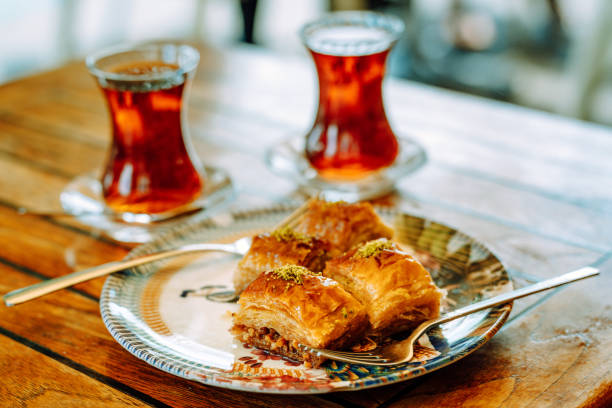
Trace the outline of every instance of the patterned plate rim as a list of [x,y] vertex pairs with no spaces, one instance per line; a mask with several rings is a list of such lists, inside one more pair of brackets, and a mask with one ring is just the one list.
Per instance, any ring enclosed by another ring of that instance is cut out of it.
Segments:
[[[426,364],[418,366],[408,367],[404,370],[375,377],[366,377],[355,380],[342,381],[333,386],[314,388],[279,389],[272,386],[268,388],[255,381],[238,384],[217,381],[216,377],[223,374],[216,369],[188,362],[164,350],[151,350],[150,345],[144,342],[124,325],[124,319],[118,319],[110,309],[110,302],[113,298],[113,292],[127,281],[129,274],[118,273],[109,276],[106,280],[100,296],[100,310],[102,319],[111,336],[130,353],[156,368],[173,375],[205,384],[235,390],[263,393],[286,394],[319,394],[340,391],[352,391],[378,387],[414,378],[435,371],[463,358],[477,350],[489,341],[505,323],[512,309],[512,302],[490,309],[486,317],[497,314],[495,321],[484,331],[478,334],[467,347],[440,360],[435,364]],[[124,259],[132,258],[149,252],[158,245],[176,240],[180,237],[196,233],[202,229],[218,230],[231,232],[230,227],[249,219],[294,210],[296,206],[288,204],[278,204],[278,205],[239,211],[230,212],[234,220],[231,225],[217,225],[210,217],[193,224],[182,225],[169,231],[153,241],[133,249]],[[503,270],[511,283],[511,278],[502,262],[492,250],[481,242],[451,226],[416,214],[412,214],[402,210],[376,207],[377,212],[384,216],[392,216],[404,214],[447,227],[465,236],[473,243],[487,250],[502,266]]]

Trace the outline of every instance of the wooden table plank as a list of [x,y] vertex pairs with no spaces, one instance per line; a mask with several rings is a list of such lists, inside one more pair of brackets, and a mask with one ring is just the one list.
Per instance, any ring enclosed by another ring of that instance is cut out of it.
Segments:
[[[35,276],[45,277],[57,277],[78,270],[104,263],[121,259],[126,255],[127,251],[125,247],[113,244],[82,234],[77,231],[70,231],[61,226],[39,218],[15,216],[13,210],[0,205],[0,240],[3,244],[0,248],[0,262],[11,265]],[[104,277],[76,285],[75,288],[95,298],[99,296]]]
[[[3,352],[0,361],[0,368],[3,378],[0,382],[0,406],[17,406],[16,401],[23,407],[50,407],[54,406],[73,407],[98,407],[102,405],[106,407],[143,407],[149,405],[136,398],[124,394],[63,364],[5,336],[0,335],[0,348]],[[138,396],[146,400],[146,393]],[[20,380],[25,378],[27,381]]]
[[[0,132],[4,137],[0,138],[0,150],[10,154],[14,158],[36,162],[38,166],[58,174],[72,178],[78,175],[92,170],[92,164],[98,163],[102,164],[106,157],[106,149],[95,148],[82,143],[76,143],[72,140],[68,140],[60,138],[50,138],[46,131],[33,131],[20,126],[0,122]],[[91,160],[84,161],[82,157],[87,157]]]
[[[570,163],[574,162],[586,168],[590,166],[594,168],[612,168],[605,162],[605,152],[611,145],[609,128],[604,126],[525,108],[504,102],[485,100],[480,97],[462,95],[455,92],[447,92],[423,85],[397,82],[389,91],[391,103],[396,100],[398,105],[403,106],[410,105],[441,114],[429,118],[430,123],[435,118],[442,129],[449,125],[454,129],[464,129],[466,136],[478,138],[496,144],[502,149],[527,154],[531,153],[540,155],[543,159],[557,162]],[[583,139],[585,146],[576,143],[576,138]],[[591,158],[589,162],[582,162],[582,155]]]
[[61,209],[59,202],[59,194],[63,189],[69,180],[63,175],[58,174],[56,170],[41,166],[34,162],[26,162],[21,158],[0,154],[0,172],[3,176],[0,179],[0,201],[8,202],[17,206],[23,206],[29,209],[44,211],[52,211]]

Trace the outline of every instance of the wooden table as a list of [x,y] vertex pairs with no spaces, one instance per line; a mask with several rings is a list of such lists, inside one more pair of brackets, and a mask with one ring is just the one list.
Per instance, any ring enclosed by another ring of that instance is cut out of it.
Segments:
[[[399,193],[379,201],[452,225],[488,244],[506,264],[518,286],[600,260],[603,275],[545,295],[517,301],[509,322],[486,346],[459,362],[418,379],[371,390],[305,397],[276,396],[230,391],[183,380],[153,368],[128,353],[110,337],[101,320],[97,303],[104,279],[98,279],[13,308],[0,306],[0,406],[179,406],[245,406],[452,407],[612,406],[612,260],[606,259],[612,249],[612,132],[607,128],[398,80],[388,80],[385,85],[386,107],[396,132],[414,137],[427,148],[431,161],[419,172],[399,183]],[[0,87],[0,292],[5,292],[69,272],[124,257],[132,246],[117,243],[71,219],[17,215],[18,206],[38,210],[57,209],[60,190],[74,177],[103,163],[110,138],[108,119],[102,96],[81,62]],[[268,172],[262,161],[264,149],[276,141],[305,131],[312,120],[316,93],[314,69],[306,57],[281,57],[252,47],[230,50],[202,49],[202,60],[190,98],[189,126],[199,154],[206,163],[228,169],[240,192],[230,208],[250,208],[300,196],[291,183]]]

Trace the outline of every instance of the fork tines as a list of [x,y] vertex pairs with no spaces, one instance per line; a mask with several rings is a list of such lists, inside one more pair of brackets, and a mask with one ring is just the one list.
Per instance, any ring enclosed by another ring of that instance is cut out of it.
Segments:
[[307,351],[315,354],[319,356],[325,357],[333,360],[346,362],[355,364],[372,365],[386,365],[391,361],[377,354],[370,352],[347,352],[334,350],[320,349],[310,347],[303,345],[300,346]]

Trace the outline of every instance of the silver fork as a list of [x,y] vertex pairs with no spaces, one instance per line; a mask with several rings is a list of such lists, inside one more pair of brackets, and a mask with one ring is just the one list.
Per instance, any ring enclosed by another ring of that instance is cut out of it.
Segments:
[[[3,300],[7,306],[13,306],[74,285],[92,279],[148,263],[190,253],[215,251],[231,253],[239,255],[245,255],[251,246],[251,237],[245,237],[228,244],[202,243],[188,244],[172,249],[141,256],[128,260],[111,262],[72,273],[59,277],[51,279],[23,288],[15,290],[4,295]],[[286,226],[292,226],[305,211],[311,199],[307,201],[299,207],[272,229],[276,229]],[[216,296],[214,294],[208,295],[208,299],[223,302],[228,302],[236,299],[234,291],[225,291]]]
[[30,286],[12,291],[3,296],[3,300],[7,306],[13,306],[74,285],[89,280],[116,272],[152,262],[177,256],[191,253],[211,251],[217,251],[231,253],[244,256],[250,247],[251,241],[251,237],[245,237],[228,244],[200,243],[184,245],[173,249],[142,256],[128,260],[111,262],[72,273],[59,277],[40,282]]
[[513,300],[570,283],[579,280],[591,277],[599,274],[599,269],[591,267],[584,267],[577,270],[515,290],[481,301],[453,311],[434,319],[423,322],[405,339],[373,350],[369,352],[351,352],[321,349],[300,345],[302,349],[311,353],[334,360],[357,364],[381,366],[390,366],[408,362],[412,359],[414,352],[414,343],[431,327],[483,310],[496,306],[505,304]]

